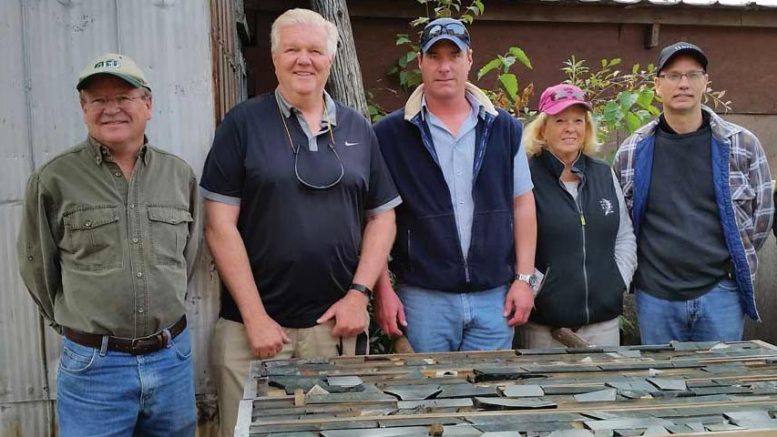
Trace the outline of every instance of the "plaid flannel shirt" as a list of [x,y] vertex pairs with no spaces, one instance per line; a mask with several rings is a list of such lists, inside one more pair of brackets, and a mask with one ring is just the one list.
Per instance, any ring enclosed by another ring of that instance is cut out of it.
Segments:
[[[763,245],[771,230],[774,211],[770,169],[763,149],[758,139],[747,129],[724,120],[704,105],[703,110],[709,113],[713,141],[713,160],[722,153],[728,153],[728,167],[717,171],[713,164],[713,175],[717,193],[728,193],[729,199],[716,199],[719,206],[724,205],[720,214],[725,238],[734,267],[738,285],[742,294],[746,314],[754,319],[759,320],[754,297],[754,285],[758,264],[757,251]],[[638,239],[640,226],[645,211],[652,168],[652,153],[658,120],[654,120],[638,130],[623,142],[616,153],[613,169],[618,178],[631,214],[635,232]],[[635,185],[635,178],[645,182]],[[647,161],[639,163],[638,156]],[[634,178],[641,171],[645,173]]]

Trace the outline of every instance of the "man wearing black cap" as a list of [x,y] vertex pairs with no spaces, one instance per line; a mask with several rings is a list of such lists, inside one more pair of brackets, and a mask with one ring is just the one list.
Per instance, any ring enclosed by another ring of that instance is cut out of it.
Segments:
[[460,20],[441,18],[429,23],[423,31],[418,61],[423,80],[402,109],[391,114],[374,126],[385,159],[404,201],[397,209],[397,236],[392,252],[391,269],[397,278],[397,291],[392,288],[386,271],[376,289],[377,317],[382,329],[390,335],[400,335],[404,329],[415,351],[438,351],[511,349],[514,326],[526,322],[533,304],[534,266],[536,223],[532,185],[525,154],[520,143],[522,131],[520,123],[504,111],[496,109],[483,92],[466,80],[473,61],[469,33]]
[[654,87],[663,104],[663,115],[637,131],[622,144],[616,155],[614,167],[630,209],[638,244],[638,269],[634,278],[638,319],[642,344],[660,344],[672,341],[734,341],[741,340],[745,315],[758,319],[754,295],[754,282],[758,261],[756,253],[770,233],[773,209],[770,172],[764,152],[757,138],[745,128],[726,121],[701,103],[708,81],[707,58],[700,48],[690,43],[678,42],[662,49],[659,56]]
[[133,60],[123,55],[108,53],[89,63],[76,82],[88,138],[43,165],[30,177],[25,195],[22,225],[17,242],[21,277],[44,317],[63,337],[57,380],[57,416],[61,437],[102,435],[195,436],[196,414],[190,335],[186,327],[185,302],[188,275],[192,272],[199,241],[199,198],[195,174],[183,160],[148,144],[144,128],[152,115],[152,96],[149,84]]

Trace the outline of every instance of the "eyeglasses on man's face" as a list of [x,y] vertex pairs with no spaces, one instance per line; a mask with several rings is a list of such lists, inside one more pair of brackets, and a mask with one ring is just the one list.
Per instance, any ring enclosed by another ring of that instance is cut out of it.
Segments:
[[105,97],[98,97],[90,99],[86,99],[86,105],[98,110],[104,109],[109,107],[115,103],[120,109],[129,109],[137,99],[145,99],[146,95],[139,95],[135,96],[129,95],[119,95],[111,98]]
[[470,40],[469,34],[465,26],[460,23],[446,23],[444,24],[437,24],[428,26],[424,31],[421,40],[423,45],[432,38],[445,34],[457,37],[467,44],[469,44]]
[[687,78],[689,82],[696,83],[700,82],[705,76],[706,72],[702,70],[696,70],[688,72],[683,73],[677,72],[669,72],[657,75],[659,78],[667,80],[671,83],[676,84],[680,82],[684,76]]

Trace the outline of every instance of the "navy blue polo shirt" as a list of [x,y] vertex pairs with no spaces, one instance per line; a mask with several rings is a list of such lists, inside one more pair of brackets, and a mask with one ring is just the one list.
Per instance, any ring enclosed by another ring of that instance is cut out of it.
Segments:
[[[246,248],[253,275],[263,303],[269,315],[285,328],[305,328],[313,326],[321,315],[347,292],[358,263],[365,216],[394,208],[401,200],[381,155],[376,138],[367,120],[356,112],[325,97],[328,115],[332,123],[326,123],[315,137],[316,147],[310,147],[309,130],[303,128],[294,109],[289,110],[271,92],[249,100],[233,108],[216,131],[213,144],[205,163],[201,184],[203,196],[207,199],[240,206],[237,226]],[[242,319],[233,298],[225,289],[221,298],[221,317],[241,323]],[[293,147],[298,153],[296,171],[303,180],[320,187],[338,178],[342,161],[343,177],[334,187],[322,190],[304,186],[295,174],[295,156],[282,120],[286,123]],[[334,137],[334,151],[329,145]]]

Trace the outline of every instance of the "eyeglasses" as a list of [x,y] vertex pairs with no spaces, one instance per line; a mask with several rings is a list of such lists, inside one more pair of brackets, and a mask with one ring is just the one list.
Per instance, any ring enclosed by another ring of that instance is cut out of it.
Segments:
[[671,72],[667,73],[657,76],[660,78],[665,79],[672,83],[679,83],[683,77],[687,78],[689,82],[698,82],[705,76],[705,71],[701,70],[694,70],[696,71],[685,72],[687,73]]
[[585,97],[584,93],[580,90],[575,89],[570,87],[570,88],[559,89],[551,96],[551,100],[555,102],[563,100],[573,99],[581,101],[585,101]]
[[[329,128],[330,141],[326,147],[332,154],[313,153],[306,151],[302,152],[300,145],[294,145],[287,125],[279,105],[278,108],[279,114],[287,136],[289,146],[294,156],[294,170],[295,176],[299,183],[306,187],[317,190],[326,190],[335,186],[341,181],[344,176],[344,165],[334,145],[336,145],[332,126],[326,106],[324,101],[325,115]],[[300,159],[304,155],[311,155],[310,159]],[[324,177],[320,177],[321,173],[334,176]],[[315,159],[311,158],[315,155]]]
[[97,98],[86,101],[86,104],[96,109],[104,109],[110,106],[114,102],[119,108],[124,109],[131,107],[134,101],[140,99],[144,99],[147,97],[144,95],[138,96],[120,95],[112,98]]
[[454,36],[460,39],[469,46],[470,42],[470,37],[466,27],[462,24],[454,21],[453,23],[437,24],[427,26],[424,30],[421,39],[421,46],[423,46],[431,39],[444,34]]

